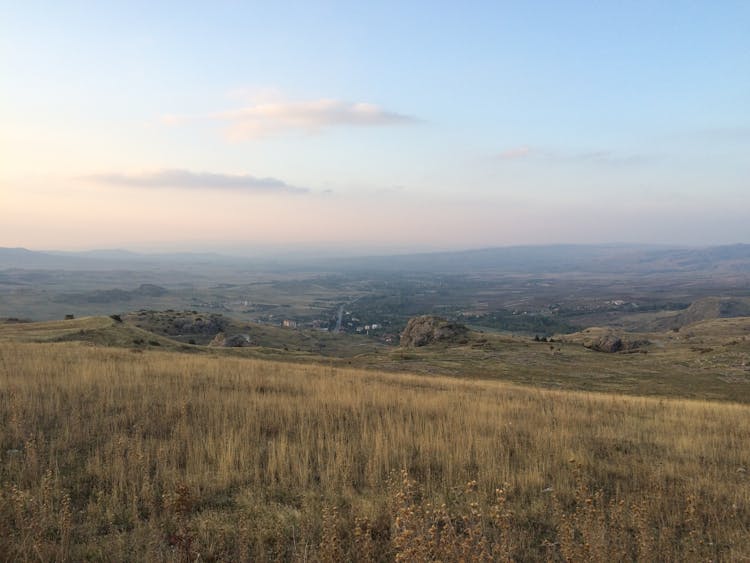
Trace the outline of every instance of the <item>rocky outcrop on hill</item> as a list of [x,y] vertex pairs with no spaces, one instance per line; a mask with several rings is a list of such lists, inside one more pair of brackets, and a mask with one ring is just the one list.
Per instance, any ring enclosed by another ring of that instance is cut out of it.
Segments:
[[411,318],[408,322],[406,327],[402,333],[400,339],[401,346],[408,347],[419,347],[439,342],[446,342],[460,344],[466,344],[469,331],[467,327],[459,323],[448,321],[439,317],[427,315]]
[[131,322],[140,328],[168,336],[195,335],[212,336],[224,331],[229,324],[229,320],[220,314],[210,313],[201,313],[193,311],[154,311],[142,310],[127,315],[127,320]]
[[638,350],[651,343],[647,340],[639,339],[629,339],[611,332],[598,335],[598,336],[584,340],[583,346],[596,351],[608,353],[625,352],[630,352]]
[[204,334],[208,335],[220,332],[229,324],[228,320],[220,315],[207,315],[203,317],[173,318],[166,331],[170,334]]
[[246,347],[252,345],[249,336],[243,334],[239,334],[228,337],[222,332],[219,332],[212,340],[209,344],[209,346],[218,347]]
[[225,344],[226,347],[246,347],[251,345],[250,338],[246,335],[242,334],[238,334],[227,338],[226,337]]
[[224,347],[226,344],[226,335],[222,332],[218,332],[208,345],[212,347]]

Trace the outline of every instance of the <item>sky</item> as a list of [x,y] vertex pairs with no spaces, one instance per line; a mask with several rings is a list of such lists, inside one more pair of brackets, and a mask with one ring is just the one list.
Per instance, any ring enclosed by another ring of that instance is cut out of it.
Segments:
[[750,241],[750,1],[459,2],[45,2],[0,0],[0,246],[69,250],[103,248],[252,252],[259,249],[432,250],[530,244],[618,242],[705,245]]

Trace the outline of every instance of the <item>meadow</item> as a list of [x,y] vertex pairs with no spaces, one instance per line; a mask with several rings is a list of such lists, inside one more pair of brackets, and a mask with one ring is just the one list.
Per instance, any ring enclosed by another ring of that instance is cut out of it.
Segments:
[[0,561],[278,561],[549,560],[735,561],[750,558],[750,482],[750,407],[738,404],[527,388],[508,383],[349,369],[332,365],[270,362],[256,359],[97,347],[79,343],[11,343],[0,345]]

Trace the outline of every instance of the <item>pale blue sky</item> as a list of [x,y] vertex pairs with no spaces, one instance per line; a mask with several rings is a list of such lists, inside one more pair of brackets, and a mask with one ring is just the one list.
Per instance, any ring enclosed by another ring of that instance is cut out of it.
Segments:
[[218,249],[239,244],[354,244],[362,247],[421,248],[486,246],[523,243],[619,241],[704,244],[750,241],[750,154],[750,2],[442,2],[300,3],[0,2],[0,151],[0,199],[7,219],[0,228],[0,246],[89,248],[102,245],[147,248],[187,246]]

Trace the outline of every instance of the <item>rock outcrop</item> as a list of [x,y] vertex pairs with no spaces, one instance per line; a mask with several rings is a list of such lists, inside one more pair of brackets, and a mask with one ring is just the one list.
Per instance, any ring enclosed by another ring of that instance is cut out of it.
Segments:
[[251,345],[250,339],[247,335],[241,334],[236,335],[232,336],[225,339],[225,347],[246,347]]
[[152,332],[168,336],[194,335],[213,336],[225,331],[231,322],[220,314],[191,311],[161,311],[141,310],[127,315],[127,320],[136,326]]
[[628,339],[611,332],[607,332],[596,337],[584,340],[583,346],[596,351],[608,353],[625,352],[630,352],[638,350],[651,343],[647,340],[639,339]]
[[439,317],[427,315],[411,318],[408,322],[406,327],[402,333],[400,339],[401,346],[408,347],[419,347],[441,342],[463,344],[468,341],[468,335],[469,331],[467,327],[459,323],[448,321]]
[[228,337],[222,332],[219,332],[212,340],[209,344],[209,346],[218,347],[244,347],[251,346],[251,342],[249,336],[243,334],[239,334]]
[[208,345],[214,347],[224,347],[226,344],[226,335],[222,332],[218,332]]

